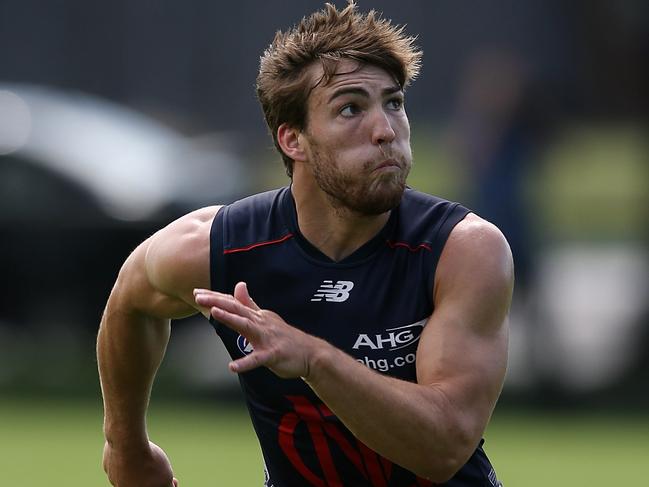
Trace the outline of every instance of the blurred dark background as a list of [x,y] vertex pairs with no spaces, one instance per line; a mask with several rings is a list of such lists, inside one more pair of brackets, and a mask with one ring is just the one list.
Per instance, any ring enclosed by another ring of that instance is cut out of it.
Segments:
[[[228,202],[241,196],[287,183],[279,157],[274,153],[253,91],[259,57],[277,29],[286,28],[323,4],[315,1],[166,2],[117,0],[112,2],[0,0],[0,393],[97,394],[94,341],[102,309],[122,261],[141,240],[181,214],[204,205]],[[517,267],[517,286],[512,315],[511,360],[503,403],[542,406],[592,405],[647,408],[649,371],[649,177],[647,125],[649,73],[649,3],[641,0],[595,1],[528,0],[490,1],[360,1],[360,10],[374,8],[415,35],[424,52],[423,72],[407,93],[416,166],[410,182],[414,187],[462,202],[501,227],[512,244]],[[161,393],[222,397],[237,390],[225,367],[225,353],[205,320],[191,319],[175,323],[169,352],[158,381]]]

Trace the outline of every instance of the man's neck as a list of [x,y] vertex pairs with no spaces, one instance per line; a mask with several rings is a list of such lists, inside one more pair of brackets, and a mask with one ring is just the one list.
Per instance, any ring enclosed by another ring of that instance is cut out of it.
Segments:
[[389,211],[382,214],[369,216],[360,214],[351,210],[333,205],[328,195],[321,190],[314,181],[295,181],[291,188],[296,207],[299,230],[306,239],[319,250],[334,261],[339,261],[347,257],[378,234],[387,222],[390,215]]

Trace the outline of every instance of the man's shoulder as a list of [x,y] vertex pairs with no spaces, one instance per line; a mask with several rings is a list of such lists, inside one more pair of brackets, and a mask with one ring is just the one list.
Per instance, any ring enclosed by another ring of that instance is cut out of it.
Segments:
[[278,204],[278,200],[290,189],[289,186],[257,193],[238,200],[226,206],[228,212],[245,212],[249,213],[262,212],[267,212],[272,210],[273,205]]
[[432,205],[445,202],[450,203],[451,201],[441,197],[420,191],[410,187],[407,187],[403,195],[403,201],[408,202],[412,204],[427,205]]
[[465,256],[477,256],[477,259],[482,261],[486,258],[492,257],[498,259],[511,259],[511,251],[506,238],[497,226],[490,222],[471,212],[469,215],[456,225],[449,238],[449,242],[453,248],[460,256],[461,260],[465,260]]
[[452,229],[471,211],[458,203],[408,188],[404,193],[403,197],[398,209],[398,230],[401,237],[414,242],[424,242],[430,244],[440,243],[444,241]]
[[[489,296],[494,299],[499,296],[506,302],[511,296],[514,272],[512,254],[506,239],[500,230],[491,223],[474,214],[470,214],[454,228],[450,235],[438,268],[436,289],[443,289],[450,290],[459,294],[470,292],[478,296]],[[444,283],[443,288],[439,284]]]
[[290,187],[281,188],[254,194],[226,206],[221,213],[218,230],[214,235],[223,240],[223,249],[244,247],[259,242],[280,238],[291,232],[288,213],[289,209]]

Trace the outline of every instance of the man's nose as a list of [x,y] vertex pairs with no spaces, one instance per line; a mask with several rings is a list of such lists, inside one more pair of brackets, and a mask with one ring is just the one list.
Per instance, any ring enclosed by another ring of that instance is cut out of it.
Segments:
[[379,110],[376,110],[372,118],[372,142],[377,145],[381,145],[384,143],[389,143],[393,141],[396,135],[389,118],[383,109]]

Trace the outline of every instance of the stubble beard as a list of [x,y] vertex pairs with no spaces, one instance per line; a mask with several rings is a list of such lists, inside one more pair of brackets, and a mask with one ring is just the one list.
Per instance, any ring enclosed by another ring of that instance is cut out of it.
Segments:
[[390,158],[396,160],[401,170],[389,171],[377,174],[373,172],[378,163],[374,161],[366,161],[360,170],[353,174],[340,171],[332,154],[320,148],[318,144],[312,142],[312,166],[314,177],[318,185],[326,194],[333,208],[340,212],[350,212],[362,216],[372,216],[379,215],[396,208],[399,204],[406,187],[406,180],[411,167],[411,161],[404,156],[391,153]]

